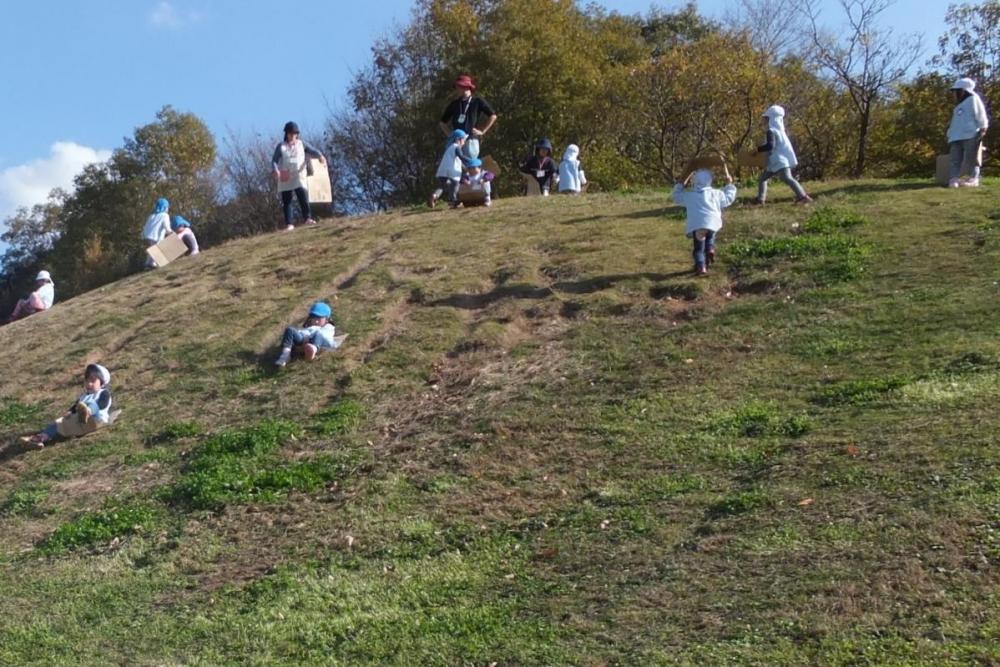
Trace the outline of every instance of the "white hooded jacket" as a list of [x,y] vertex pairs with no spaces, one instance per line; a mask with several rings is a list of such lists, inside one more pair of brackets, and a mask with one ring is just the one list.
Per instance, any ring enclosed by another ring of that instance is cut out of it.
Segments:
[[764,112],[763,116],[768,118],[768,128],[773,138],[773,146],[768,160],[767,171],[776,172],[786,168],[793,168],[797,166],[797,159],[793,148],[784,127],[784,118],[785,112],[784,108],[778,105],[773,105]]
[[54,301],[54,285],[50,280],[35,290],[35,292],[45,309],[50,309]]
[[721,190],[711,188],[712,174],[707,170],[698,170],[694,176],[691,190],[686,190],[682,183],[675,184],[672,194],[672,201],[686,208],[686,223],[685,232],[687,236],[692,236],[695,231],[702,229],[717,232],[723,227],[722,209],[731,205],[736,200],[737,190],[735,184],[728,184]]
[[569,144],[566,149],[559,167],[559,192],[581,192],[583,187],[587,182],[585,175],[578,158],[579,154],[579,147],[574,144]]
[[153,244],[157,243],[162,240],[171,233],[170,218],[168,212],[152,213],[148,218],[143,228],[143,237],[148,243]]
[[947,134],[948,142],[962,141],[976,137],[981,130],[986,130],[989,124],[985,106],[977,93],[970,91],[969,95],[960,103],[955,106]]

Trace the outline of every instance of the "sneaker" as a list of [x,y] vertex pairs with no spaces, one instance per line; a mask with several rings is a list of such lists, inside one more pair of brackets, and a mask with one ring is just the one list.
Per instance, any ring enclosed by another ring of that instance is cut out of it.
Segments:
[[756,197],[750,201],[750,205],[755,206],[764,206],[765,204],[765,200],[758,197]]
[[794,203],[797,205],[805,205],[813,203],[814,200],[808,195],[805,195],[796,199]]
[[486,207],[490,207],[492,204],[491,199],[490,197],[486,197],[484,203],[484,204]]
[[948,184],[949,189],[950,188],[956,188],[960,187],[960,183],[959,179],[951,179]]
[[958,183],[960,187],[980,187],[980,182],[978,178],[970,178],[968,179],[962,180]]
[[549,188],[548,190],[547,188],[542,190],[542,196],[547,197],[550,195]]
[[715,260],[716,254],[715,248],[709,248],[706,253],[707,263],[709,265],[713,264]]
[[285,347],[275,361],[275,366],[280,367],[285,367],[290,360],[291,356],[291,350]]
[[318,348],[315,344],[307,343],[304,347],[303,356],[306,361],[311,361],[315,359],[318,353]]
[[310,218],[307,218],[304,224],[308,226],[316,225],[317,223],[314,219]]
[[704,266],[697,266],[696,265],[695,270],[696,275],[701,276],[706,276],[708,272],[706,267]]
[[295,228],[296,227],[292,224],[288,224],[285,228],[285,231],[293,231]]

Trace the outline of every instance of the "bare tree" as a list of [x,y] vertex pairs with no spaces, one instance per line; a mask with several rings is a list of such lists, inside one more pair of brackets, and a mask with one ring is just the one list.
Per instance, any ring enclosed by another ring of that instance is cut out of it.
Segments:
[[821,27],[819,21],[819,0],[798,0],[799,11],[805,16],[812,58],[817,65],[829,72],[848,93],[857,117],[857,131],[855,163],[851,174],[859,178],[865,170],[868,138],[872,122],[872,113],[876,105],[905,74],[921,50],[920,36],[894,37],[892,30],[878,25],[880,15],[892,4],[892,0],[839,0],[847,21],[839,35]]
[[799,11],[798,0],[734,0],[733,9],[725,23],[728,27],[745,33],[754,47],[771,58],[776,59],[799,50],[803,45],[804,28],[803,24],[804,14]]

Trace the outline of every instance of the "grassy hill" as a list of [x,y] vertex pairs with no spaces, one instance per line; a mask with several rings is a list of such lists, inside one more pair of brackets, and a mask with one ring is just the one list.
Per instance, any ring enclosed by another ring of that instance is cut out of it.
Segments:
[[[492,210],[405,211],[238,241],[74,299],[1,331],[0,446],[43,426],[78,394],[83,365],[99,359],[109,367],[122,420],[108,432],[24,454],[9,445],[0,456],[0,664],[263,665],[365,664],[964,665],[1000,663],[1000,336],[1000,184],[955,192],[915,182],[867,181],[819,185],[817,206],[797,208],[788,202],[730,210],[712,275],[694,279],[681,217],[661,193],[498,201]],[[331,299],[338,329],[351,334],[343,350],[275,372],[271,365],[277,338],[317,298]]]

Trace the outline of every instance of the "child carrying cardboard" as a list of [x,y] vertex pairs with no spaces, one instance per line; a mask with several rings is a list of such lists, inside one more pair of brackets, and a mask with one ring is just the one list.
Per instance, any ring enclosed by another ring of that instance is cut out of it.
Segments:
[[550,191],[557,178],[558,168],[551,156],[553,149],[550,139],[544,138],[536,143],[534,154],[525,161],[520,167],[520,171],[528,177],[536,181],[542,196],[549,196]]
[[[675,184],[671,196],[674,202],[686,208],[686,235],[693,240],[693,253],[695,274],[707,275],[707,264],[713,263],[716,255],[715,244],[716,236],[723,226],[722,209],[731,205],[736,199],[737,191],[727,167],[723,165],[727,185],[721,190],[712,188],[713,175],[710,170],[700,169],[690,174],[685,182]],[[688,181],[692,181],[692,188],[688,191],[685,186]]]
[[293,353],[300,354],[305,360],[310,361],[316,358],[320,351],[324,349],[335,349],[340,346],[344,337],[335,337],[335,326],[329,321],[332,315],[332,310],[329,304],[322,302],[316,302],[311,307],[302,327],[296,327],[290,326],[285,329],[281,342],[281,351],[275,362],[276,367],[284,367],[290,360]]
[[469,159],[463,154],[462,149],[468,136],[464,130],[454,129],[451,134],[436,173],[438,181],[438,186],[431,195],[428,202],[429,206],[433,208],[444,192],[447,191],[449,205],[452,209],[458,206],[458,190],[463,171],[463,167],[467,164]]
[[100,364],[92,363],[87,366],[84,373],[84,391],[66,413],[35,435],[22,437],[21,442],[39,449],[54,439],[77,437],[96,431],[100,427],[110,424],[113,420],[110,410],[112,399],[111,393],[108,388],[111,378],[110,372]]
[[807,204],[813,201],[801,185],[792,175],[792,171],[797,165],[797,158],[784,126],[785,109],[778,105],[772,105],[762,114],[762,121],[766,131],[766,143],[758,147],[758,153],[769,153],[767,165],[760,177],[757,197],[753,202],[758,205],[764,205],[766,201],[768,182],[772,177],[777,176],[794,191],[796,204]]

